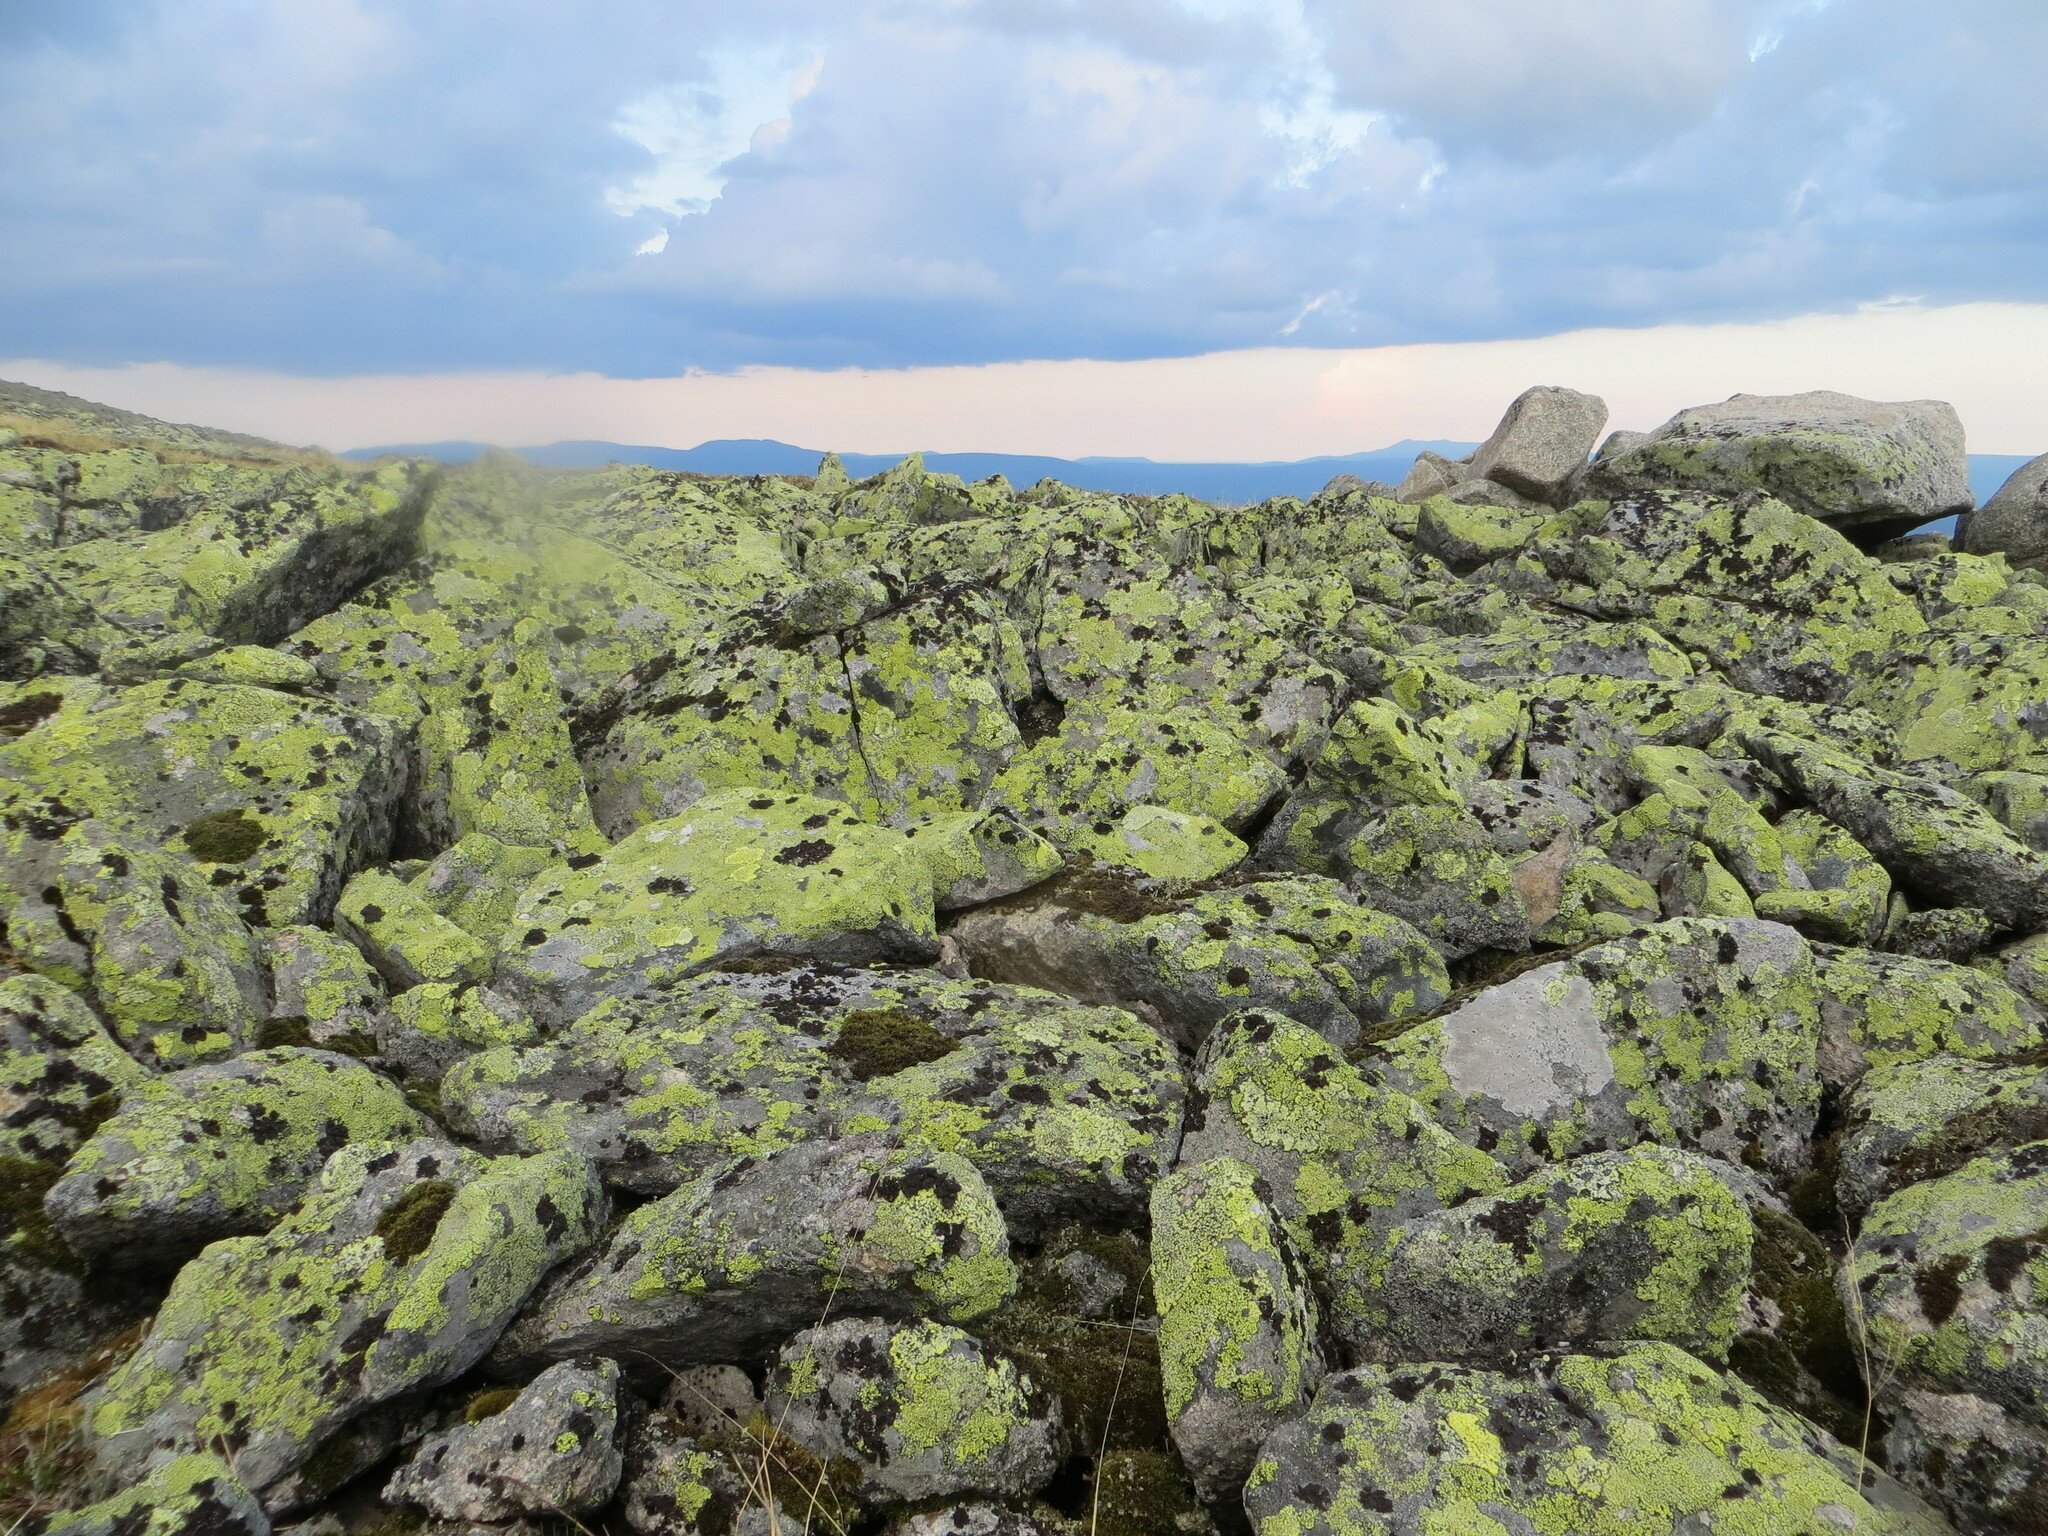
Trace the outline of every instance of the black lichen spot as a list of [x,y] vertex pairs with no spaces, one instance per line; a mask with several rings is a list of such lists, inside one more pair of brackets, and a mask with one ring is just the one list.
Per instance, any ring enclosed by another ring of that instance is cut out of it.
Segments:
[[0,736],[18,737],[24,734],[58,711],[63,702],[61,695],[51,692],[39,692],[26,695],[0,707]]
[[774,855],[777,862],[798,867],[814,866],[824,861],[834,852],[834,844],[824,839],[805,839],[796,842]]
[[425,1252],[457,1191],[452,1181],[431,1179],[412,1186],[379,1217],[374,1230],[393,1262],[406,1263]]
[[240,807],[232,810],[210,813],[191,822],[183,830],[182,839],[193,856],[203,862],[218,864],[242,864],[254,855],[266,842],[266,834],[261,824]]
[[1913,1285],[1927,1321],[1938,1328],[1954,1315],[1961,1301],[1961,1276],[1968,1263],[1967,1256],[1954,1255],[1932,1263],[1914,1272]]
[[958,1049],[958,1043],[936,1030],[930,1023],[902,1009],[876,1008],[851,1012],[841,1020],[836,1038],[826,1048],[828,1054],[845,1062],[854,1079],[862,1081],[889,1075],[949,1055]]

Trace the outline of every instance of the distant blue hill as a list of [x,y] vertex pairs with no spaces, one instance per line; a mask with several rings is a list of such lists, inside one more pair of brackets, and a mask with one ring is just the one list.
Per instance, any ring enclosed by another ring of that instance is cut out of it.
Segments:
[[[1021,488],[1048,477],[1081,489],[1132,494],[1184,493],[1208,502],[1239,503],[1286,495],[1308,498],[1338,473],[1397,484],[1426,448],[1456,458],[1476,446],[1470,442],[1409,440],[1370,452],[1287,461],[1255,462],[1163,462],[1140,458],[1090,457],[1077,459],[994,453],[926,453],[926,467],[974,481],[999,473]],[[620,444],[597,440],[562,441],[513,451],[536,466],[591,469],[615,461],[713,475],[811,475],[824,454],[770,439],[720,439],[687,449]],[[344,456],[363,460],[391,454],[431,458],[448,464],[470,462],[491,447],[474,441],[450,441],[359,449]],[[1970,455],[1970,487],[1980,506],[2028,459],[2026,455]],[[891,467],[905,455],[842,453],[848,473],[861,479]]]
[[[1000,473],[1021,489],[1049,476],[1076,488],[1132,494],[1184,493],[1203,500],[1225,503],[1251,502],[1282,495],[1309,497],[1338,473],[1398,484],[1424,448],[1457,457],[1476,445],[1466,441],[1407,441],[1367,453],[1262,463],[1162,462],[1141,458],[1092,457],[1077,459],[997,453],[925,453],[926,468],[972,481]],[[823,453],[771,440],[714,440],[686,450],[597,441],[567,441],[513,451],[530,462],[547,467],[588,468],[619,461],[714,475],[813,474]],[[448,463],[469,462],[490,445],[459,441],[388,446],[351,451],[347,457],[365,459],[389,453],[425,457]],[[850,475],[860,479],[887,469],[906,455],[844,453],[840,455]]]

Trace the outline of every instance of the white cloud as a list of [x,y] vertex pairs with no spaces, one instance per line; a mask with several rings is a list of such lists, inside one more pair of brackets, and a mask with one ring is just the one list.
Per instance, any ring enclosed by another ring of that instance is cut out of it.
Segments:
[[744,154],[766,150],[789,134],[789,110],[816,87],[825,63],[821,54],[785,43],[759,47],[721,47],[705,53],[703,78],[672,83],[633,98],[618,109],[615,130],[654,157],[655,166],[624,185],[606,189],[606,205],[624,217],[651,209],[675,218],[706,213],[725,189],[730,163]]

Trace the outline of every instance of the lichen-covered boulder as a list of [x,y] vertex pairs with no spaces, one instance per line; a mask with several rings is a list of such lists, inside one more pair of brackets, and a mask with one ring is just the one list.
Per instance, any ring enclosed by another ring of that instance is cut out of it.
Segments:
[[82,1265],[48,1221],[42,1202],[73,1151],[117,1108],[121,1094],[145,1082],[148,1072],[114,1040],[78,995],[38,975],[0,977],[0,1400],[89,1355],[102,1339],[127,1323],[120,1302],[85,1290]]
[[355,1420],[391,1400],[455,1379],[479,1361],[550,1269],[594,1240],[604,1216],[604,1199],[591,1169],[573,1152],[494,1160],[433,1139],[399,1145],[354,1145],[336,1152],[297,1208],[267,1234],[218,1241],[181,1270],[142,1342],[94,1393],[86,1421],[103,1466],[225,1442],[234,1447],[238,1475],[261,1498]]
[[1402,1222],[1387,1233],[1379,1253],[1363,1256],[1362,1272],[1346,1273],[1330,1310],[1330,1327],[1360,1358],[1392,1362],[1449,1360],[1503,1366],[1530,1351],[1659,1338],[1709,1358],[1723,1358],[1734,1339],[1751,1269],[1750,1214],[1715,1160],[1652,1146],[1576,1158],[1499,1192]]
[[355,945],[328,931],[308,926],[294,926],[272,930],[267,936],[272,992],[269,1022],[257,1034],[262,1045],[307,1044],[363,1057],[376,1053],[380,1036],[390,1029],[386,987]]
[[531,1012],[517,999],[489,986],[464,983],[428,982],[395,995],[377,1036],[379,1058],[411,1081],[433,1084],[452,1066],[482,1051],[535,1044],[543,1035]]
[[896,1317],[928,1315],[964,1322],[993,1312],[1015,1289],[1017,1276],[1001,1211],[980,1175],[958,1155],[892,1147],[884,1137],[872,1134],[806,1142],[768,1156],[716,1165],[693,1182],[630,1213],[603,1247],[549,1285],[505,1338],[499,1354],[509,1362],[605,1354],[637,1374],[653,1363],[754,1362],[779,1339],[814,1321],[826,1305]]
[[767,1407],[780,1432],[823,1462],[851,1461],[868,1497],[908,1503],[975,1493],[1021,1499],[1048,1484],[1058,1464],[1059,1410],[1025,1373],[959,1329],[926,1321],[904,1325],[846,1319],[799,1332],[783,1346],[768,1380]]
[[123,1046],[149,1064],[173,1067],[219,1059],[252,1042],[269,1009],[265,950],[234,904],[188,864],[143,844],[115,841],[95,823],[48,831],[30,819],[25,842],[13,857],[0,857],[0,924],[13,957],[29,969],[86,993]]
[[708,794],[774,782],[847,805],[865,819],[883,820],[975,809],[1021,743],[1009,704],[1031,691],[1022,639],[1007,613],[977,584],[933,578],[854,626],[808,637],[789,633],[787,610],[758,611],[702,638],[692,650],[645,665],[588,713],[579,730],[592,742],[583,755],[599,824],[614,837],[678,814]]
[[2038,1526],[2043,1497],[2048,1497],[2048,1432],[1983,1396],[1909,1388],[1889,1394],[1882,1457],[1893,1477],[1950,1515],[1958,1531],[1985,1536],[2024,1536]]
[[1845,1299],[1865,1321],[1871,1356],[1894,1382],[1936,1391],[1974,1393],[1999,1404],[2040,1428],[2048,1424],[2048,1254],[2048,1141],[1976,1158],[1944,1176],[1911,1185],[1868,1210],[1841,1280]]
[[203,498],[188,514],[162,526],[116,531],[57,550],[44,560],[45,568],[122,630],[147,633],[202,632],[234,643],[273,644],[340,603],[366,582],[407,560],[435,489],[436,474],[418,461],[391,461],[366,470],[332,461],[326,466],[289,468],[272,480]]
[[67,826],[91,819],[103,836],[165,853],[187,865],[186,880],[211,885],[257,926],[323,922],[349,873],[387,855],[406,774],[405,758],[388,723],[328,702],[256,687],[216,685],[175,678],[126,688],[70,683],[58,707],[20,733],[0,736],[0,811],[29,837],[47,839]]
[[1724,494],[1760,490],[1805,513],[1875,542],[1972,506],[1962,425],[1953,408],[1940,401],[1873,402],[1825,390],[1785,396],[1737,395],[1719,404],[1689,408],[1632,444],[1601,456],[1588,476],[1586,494],[1616,496],[1648,491],[1701,490]]
[[944,914],[1013,895],[1057,874],[1065,863],[1058,849],[1003,809],[978,812],[960,812],[905,826],[904,834],[930,870],[937,909]]
[[1751,920],[1679,919],[1599,945],[1489,989],[1459,1009],[1390,1038],[1360,1062],[1370,1079],[1417,1098],[1452,1133],[1527,1172],[1555,1159],[1654,1141],[1795,1178],[1804,1172],[1820,1108],[1818,981],[1811,948],[1788,927]]
[[1305,1418],[1281,1428],[1265,1445],[1245,1489],[1245,1508],[1256,1536],[1429,1536],[1452,1532],[1612,1532],[1621,1536],[1682,1536],[1710,1530],[1792,1536],[1947,1536],[1946,1521],[1831,1437],[1668,1343],[1644,1343],[1596,1353],[1541,1355],[1515,1374],[1444,1365],[1365,1367],[1329,1377]]
[[272,1524],[261,1505],[241,1483],[232,1465],[210,1450],[177,1456],[148,1471],[138,1483],[111,1498],[67,1512],[52,1515],[30,1514],[11,1527],[20,1536],[271,1536]]
[[1841,1138],[1835,1150],[1837,1204],[1853,1219],[1879,1201],[1915,1183],[1951,1174],[1983,1153],[2048,1139],[2048,1069],[2038,1065],[2007,1066],[1943,1054],[1873,1067],[1856,1085],[1844,1108]]
[[887,1128],[906,1144],[960,1154],[982,1172],[1015,1231],[1030,1234],[1075,1213],[1112,1221],[1142,1212],[1150,1180],[1172,1165],[1185,1086],[1171,1046],[1130,1015],[1031,990],[904,972],[865,971],[819,964],[760,974],[716,974],[611,999],[542,1045],[484,1051],[458,1064],[442,1082],[441,1101],[453,1127],[488,1146],[522,1150],[575,1145],[617,1184],[663,1194],[723,1158],[768,1153],[813,1136]]
[[2015,990],[1994,974],[1944,961],[1867,950],[1817,947],[1822,1026],[1820,1065],[1823,1078],[1833,1086],[1848,1086],[1867,1068],[1889,1066],[1943,1054],[1973,1059],[1994,1059],[2027,1051],[2043,1043],[2041,1018]]
[[1228,829],[1206,817],[1150,805],[1133,806],[1107,830],[1075,835],[1077,844],[1100,863],[1131,868],[1146,877],[1172,883],[1194,883],[1217,877],[1241,862],[1250,851],[1246,844]]
[[498,953],[498,980],[540,1016],[565,1023],[614,993],[675,977],[720,956],[771,953],[857,963],[879,960],[927,961],[937,956],[931,875],[901,833],[860,822],[841,806],[797,794],[742,789],[706,797],[681,816],[644,827],[604,854],[582,857],[538,878],[522,892]]
[[1858,762],[1838,750],[1779,732],[1743,731],[1737,736],[1745,751],[1768,767],[1790,791],[1853,836],[1902,883],[1944,904],[1980,907],[1997,925],[2029,932],[2048,925],[2048,858],[2020,841],[1979,804],[1935,781]]
[[91,1132],[116,1111],[122,1094],[140,1086],[150,1074],[115,1041],[78,994],[41,976],[20,973],[0,980],[0,1116],[0,1157],[62,1165]]
[[1212,1501],[1240,1487],[1269,1431],[1305,1407],[1323,1373],[1319,1311],[1305,1271],[1272,1203],[1270,1190],[1254,1169],[1225,1157],[1178,1171],[1154,1186],[1151,1209],[1154,1286],[1160,1312],[1159,1352],[1167,1416],[1176,1446],[1197,1490]]
[[354,942],[394,990],[401,991],[427,983],[455,984],[484,982],[492,972],[492,952],[483,942],[439,913],[422,894],[386,870],[374,869],[357,875],[344,890],[334,912],[336,930]]
[[1282,1016],[1249,1010],[1219,1024],[1198,1059],[1196,1088],[1189,1105],[1179,1164],[1184,1170],[1226,1159],[1248,1166],[1262,1178],[1267,1199],[1322,1292],[1341,1311],[1348,1286],[1370,1282],[1387,1233],[1400,1222],[1503,1189],[1508,1180],[1495,1160],[1438,1126],[1414,1098],[1374,1084],[1317,1032]]
[[331,1155],[350,1143],[410,1142],[430,1129],[395,1086],[351,1058],[323,1051],[280,1048],[249,1053],[228,1062],[186,1069],[141,1083],[75,1153],[44,1201],[50,1220],[74,1251],[94,1262],[139,1269],[175,1266],[215,1239],[263,1231],[294,1207]]
[[529,1517],[577,1517],[609,1503],[624,1466],[618,1442],[620,1412],[618,1367],[611,1360],[563,1361],[542,1372],[499,1411],[431,1437],[386,1483],[382,1496],[387,1504],[415,1506],[439,1521],[504,1522]]
[[1307,877],[1259,880],[1173,898],[1109,870],[1088,867],[1048,883],[1023,898],[967,912],[951,928],[975,974],[1130,1009],[1156,1024],[1175,1041],[1197,1046],[1220,1019],[1249,1006],[1285,1014],[1344,1044],[1364,1026],[1421,1014],[1449,995],[1449,981],[1441,960],[1424,937],[1399,918],[1358,906],[1332,881]]
[[1077,837],[1114,823],[1135,806],[1146,804],[1214,820],[1233,832],[1244,830],[1287,786],[1286,771],[1270,756],[1200,710],[1168,717],[1123,705],[1089,703],[1064,709],[1057,730],[1034,741],[1015,756],[990,787],[990,800],[1013,808],[1022,819],[1064,848]]
[[[1685,492],[1588,503],[1547,525],[1520,559],[1502,569],[1501,584],[1567,605],[1596,619],[1645,621],[1681,649],[1709,661],[1737,688],[1799,700],[1837,700],[1886,660],[1889,650],[1927,630],[1919,608],[1841,534],[1777,500]],[[1759,608],[1773,614],[1767,627],[1754,622]]]
[[555,861],[549,847],[506,842],[487,833],[477,832],[466,835],[444,850],[408,882],[436,913],[493,948],[512,917],[519,893]]

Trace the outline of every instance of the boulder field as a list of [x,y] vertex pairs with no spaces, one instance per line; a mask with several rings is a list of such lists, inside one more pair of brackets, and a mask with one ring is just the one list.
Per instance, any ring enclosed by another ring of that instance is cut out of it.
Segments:
[[1407,480],[1237,507],[932,475],[917,457],[859,483],[829,456],[810,479],[344,461],[0,385],[0,1528],[25,1536],[528,1536],[570,1530],[661,1536],[1938,1536],[2040,1532],[2048,1485],[2048,515],[2040,462],[1977,511],[1953,410],[1821,394],[1732,400],[1604,441],[1605,404],[1569,389],[1530,390],[1465,462],[1424,454]]

